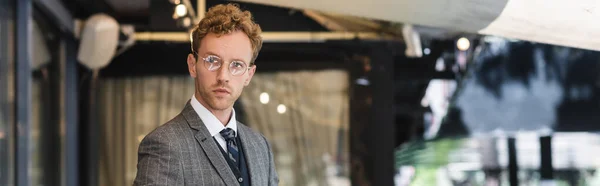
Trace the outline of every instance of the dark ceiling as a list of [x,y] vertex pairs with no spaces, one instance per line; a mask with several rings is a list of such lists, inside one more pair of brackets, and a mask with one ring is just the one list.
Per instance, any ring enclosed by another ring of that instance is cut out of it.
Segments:
[[[135,25],[137,31],[184,31],[184,28],[176,26],[175,21],[171,16],[175,6],[167,0],[63,0],[78,19],[85,19],[91,15],[98,13],[105,13],[112,16],[122,24],[130,24]],[[242,9],[251,11],[256,22],[260,24],[263,31],[326,31],[326,29],[319,24],[308,17],[304,16],[302,12],[290,9],[270,6],[239,2],[234,2],[240,5]],[[233,1],[215,0],[206,0],[206,7],[211,7],[218,4],[229,3]],[[191,0],[193,7],[196,7],[196,0]]]

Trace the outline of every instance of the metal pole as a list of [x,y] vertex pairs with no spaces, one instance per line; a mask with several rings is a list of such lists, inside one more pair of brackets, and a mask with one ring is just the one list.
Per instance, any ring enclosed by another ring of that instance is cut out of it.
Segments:
[[67,33],[65,34],[73,35],[75,29],[73,16],[68,10],[63,3],[59,0],[34,0],[36,7],[43,12],[49,17],[53,19],[54,23],[61,31]]
[[65,82],[65,96],[66,130],[66,186],[72,186],[83,185],[79,183],[79,140],[78,136],[79,132],[78,105],[78,93],[77,66],[77,62],[76,58],[77,52],[76,44],[74,38],[66,38],[63,43],[66,49],[66,59]]
[[366,128],[368,137],[364,139],[368,146],[370,157],[371,166],[366,169],[371,173],[371,181],[372,185],[393,185],[394,168],[395,131],[394,94],[393,90],[389,86],[394,84],[394,48],[386,45],[388,43],[378,43],[371,47],[372,51],[370,55],[371,59],[371,65],[372,69],[369,73],[369,79],[371,83],[372,100],[371,111],[371,118],[370,123],[363,123],[370,126]]
[[509,137],[508,140],[508,153],[509,163],[508,167],[509,175],[509,180],[510,186],[517,186],[519,185],[518,174],[518,165],[516,149],[516,139],[513,137]]
[[31,89],[30,89],[32,82],[30,60],[31,53],[32,17],[32,4],[31,0],[17,0],[16,25],[16,52],[17,50],[16,63],[16,120],[15,134],[16,138],[16,184],[20,186],[28,186],[30,178],[29,174],[30,170],[30,152],[29,154],[30,147],[29,143],[31,110]]
[[197,7],[196,11],[197,15],[197,19],[195,23],[193,24],[198,24],[200,20],[204,18],[205,17],[206,7],[206,0],[197,0]]
[[91,186],[98,186],[98,175],[100,154],[99,150],[100,144],[100,132],[102,129],[99,125],[97,114],[96,90],[97,86],[99,71],[100,70],[96,69],[91,73],[93,73],[90,82],[88,96],[88,118],[86,128],[81,131],[85,131],[87,138],[85,143],[87,147],[84,150],[86,154],[84,158],[86,167],[86,173],[87,181],[86,185]]
[[550,136],[544,136],[539,138],[540,144],[540,177],[542,184],[540,185],[552,185],[553,179],[553,175],[552,154],[552,137]]

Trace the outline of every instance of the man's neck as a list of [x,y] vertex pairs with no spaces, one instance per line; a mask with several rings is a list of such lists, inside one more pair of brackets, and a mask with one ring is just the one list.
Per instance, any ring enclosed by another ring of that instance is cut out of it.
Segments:
[[203,106],[210,112],[225,126],[228,124],[231,117],[232,112],[232,108],[228,108],[223,110],[218,110],[214,109],[207,104],[205,102],[203,99],[199,98],[199,94],[195,94],[195,96],[199,103]]
[[209,108],[208,109],[221,123],[222,124],[225,126],[228,124],[231,117],[232,109],[230,108],[223,110],[213,110]]

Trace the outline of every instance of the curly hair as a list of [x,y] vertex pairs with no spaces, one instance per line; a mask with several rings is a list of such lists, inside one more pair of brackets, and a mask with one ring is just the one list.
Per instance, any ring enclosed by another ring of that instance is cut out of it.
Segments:
[[193,29],[190,36],[192,51],[197,58],[197,54],[196,52],[200,47],[201,40],[210,32],[219,36],[232,33],[236,31],[242,31],[247,35],[250,40],[253,52],[253,55],[249,65],[253,65],[256,58],[262,46],[261,27],[253,21],[252,14],[248,11],[242,11],[237,4],[219,4],[209,9],[205,16]]

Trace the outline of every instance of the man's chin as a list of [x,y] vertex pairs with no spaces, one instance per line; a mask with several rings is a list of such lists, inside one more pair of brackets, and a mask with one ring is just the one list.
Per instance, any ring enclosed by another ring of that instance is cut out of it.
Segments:
[[219,102],[213,102],[213,104],[211,104],[211,107],[216,110],[224,110],[232,107],[233,104],[229,103]]

